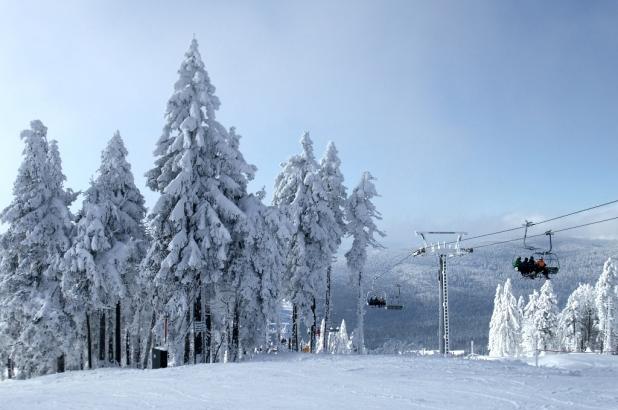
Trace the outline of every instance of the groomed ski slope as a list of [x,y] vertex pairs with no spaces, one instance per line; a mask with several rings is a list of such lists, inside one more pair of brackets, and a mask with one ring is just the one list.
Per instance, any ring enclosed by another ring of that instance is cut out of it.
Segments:
[[533,367],[517,361],[500,361],[391,356],[333,356],[323,357],[287,354],[267,359],[237,364],[200,365],[150,371],[105,369],[48,376],[25,381],[6,381],[0,384],[0,408],[5,409],[231,409],[414,409],[618,409],[618,357],[577,354],[541,357],[539,364],[558,367]]

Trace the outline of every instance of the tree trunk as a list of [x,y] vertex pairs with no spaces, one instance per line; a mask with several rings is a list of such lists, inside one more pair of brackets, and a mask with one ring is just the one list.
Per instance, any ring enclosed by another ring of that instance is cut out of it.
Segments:
[[107,334],[107,359],[109,364],[114,364],[114,336],[113,332],[114,322],[112,312],[107,317],[107,325],[108,329]]
[[212,322],[210,292],[208,292],[206,297],[205,306],[205,333],[204,337],[205,341],[205,352],[204,354],[206,363],[213,363],[213,353]]
[[190,308],[189,308],[186,314],[186,318],[187,328],[185,334],[183,363],[187,365],[190,361],[191,353],[191,336],[189,326],[190,328],[191,318],[191,313]]
[[[202,331],[195,331],[193,336],[194,338],[193,343],[194,361],[194,365],[197,361],[197,356],[203,357],[203,352]],[[194,304],[193,319],[195,324],[200,323],[200,328],[197,330],[202,330],[201,325],[203,321],[202,312],[202,296],[200,292]],[[194,324],[194,330],[195,326]]]
[[119,301],[116,305],[116,312],[115,335],[115,361],[118,366],[121,366],[122,349],[121,346],[121,306]]
[[105,314],[104,312],[100,314],[99,333],[99,360],[101,361],[105,361],[105,357],[106,357],[105,353],[106,339],[106,321]]
[[139,307],[137,311],[137,322],[135,323],[134,332],[131,337],[132,351],[133,354],[132,361],[137,369],[141,367],[141,360],[142,338],[142,318],[143,308]]
[[292,350],[297,352],[300,351],[299,346],[299,334],[298,311],[297,304],[293,304],[292,319],[292,329],[291,346]]
[[131,349],[130,336],[130,332],[127,330],[125,334],[125,351],[126,363],[126,367],[130,367],[131,365]]
[[312,300],[311,310],[312,312],[313,320],[311,328],[310,343],[310,351],[311,353],[315,353],[317,349],[316,348],[317,344],[316,342],[317,316],[316,307],[316,303],[315,296]]
[[64,353],[57,358],[57,373],[64,373],[65,371],[65,358]]
[[231,356],[231,361],[235,362],[239,360],[240,350],[239,335],[240,337],[240,309],[238,303],[239,302],[235,302],[234,309],[233,321],[232,330]]
[[153,342],[153,332],[156,322],[156,314],[153,308],[152,318],[151,321],[150,330],[148,334],[147,343],[146,341],[145,353],[143,357],[143,368],[146,369],[148,368],[148,364],[150,359],[152,346]]
[[90,321],[90,316],[87,312],[86,315],[87,337],[87,349],[88,367],[91,371],[92,369],[92,339]]
[[593,327],[591,314],[589,311],[588,316],[587,327],[586,344],[589,348],[591,344],[591,338]]
[[7,375],[8,379],[13,379],[14,375],[13,368],[14,367],[11,358],[8,358],[7,361]]
[[356,342],[359,354],[365,354],[364,337],[364,309],[365,303],[363,291],[362,278],[362,272],[360,269],[358,272],[358,290],[357,313],[357,331],[358,333]]
[[326,292],[325,309],[324,320],[325,324],[324,329],[324,333],[322,336],[322,352],[327,354],[327,347],[329,331],[331,325],[330,321],[331,311],[331,280],[332,266],[330,263],[327,270],[326,287]]

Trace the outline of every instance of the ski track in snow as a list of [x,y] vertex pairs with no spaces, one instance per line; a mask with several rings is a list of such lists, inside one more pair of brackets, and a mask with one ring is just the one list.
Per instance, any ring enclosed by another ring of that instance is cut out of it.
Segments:
[[47,376],[24,381],[6,381],[0,384],[0,409],[209,409],[373,409],[618,409],[618,357],[576,354],[541,357],[539,369],[518,361],[448,359],[434,357],[384,356],[317,356],[284,354],[241,363],[188,366],[159,370],[132,370],[104,369]]

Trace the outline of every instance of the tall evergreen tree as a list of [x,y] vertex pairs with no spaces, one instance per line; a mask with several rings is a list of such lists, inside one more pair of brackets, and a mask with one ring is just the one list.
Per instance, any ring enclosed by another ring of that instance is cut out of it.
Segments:
[[[110,312],[114,309],[120,309],[121,302],[125,305],[124,314],[131,324],[133,320],[133,314],[142,302],[133,297],[139,294],[138,266],[145,253],[147,247],[145,230],[143,223],[146,211],[143,197],[135,184],[130,165],[126,158],[128,154],[120,134],[116,132],[101,155],[101,164],[85,195],[81,210],[77,216],[77,231],[72,246],[65,255],[65,273],[62,284],[64,293],[76,306],[75,316],[79,318],[81,324],[86,326],[85,333],[88,341],[92,340],[92,331],[95,325],[91,319],[94,312]],[[120,353],[118,343],[121,329],[116,325],[115,361],[120,365]],[[105,356],[104,345],[98,347]],[[91,342],[88,346],[89,357],[91,357]],[[98,330],[104,333],[104,328]]]
[[561,338],[561,344],[567,351],[580,352],[596,348],[596,338],[598,323],[598,316],[595,301],[595,295],[594,288],[588,284],[580,284],[569,297],[566,305],[560,315],[559,323]]
[[[215,300],[214,286],[223,276],[229,261],[231,246],[238,242],[238,234],[246,231],[242,226],[245,217],[237,202],[246,195],[247,180],[252,179],[255,168],[244,161],[237,148],[237,137],[232,129],[229,133],[216,119],[215,113],[220,104],[198,51],[198,43],[194,38],[178,71],[179,77],[167,106],[163,132],[157,143],[155,167],[147,173],[147,185],[160,196],[150,215],[150,230],[153,241],[142,266],[152,279],[155,287],[154,297],[157,316],[155,332],[162,339],[166,319],[170,327],[169,343],[177,363],[181,360],[191,320],[189,313],[191,307],[208,290],[208,302]],[[212,346],[210,336],[215,332],[211,327],[207,332],[207,350]]]
[[535,311],[533,317],[533,325],[538,334],[538,338],[539,348],[543,350],[557,349],[558,335],[558,309],[557,298],[553,290],[552,282],[547,279],[541,288],[536,304]]
[[[347,198],[346,188],[344,185],[344,179],[340,169],[341,164],[335,144],[329,141],[325,155],[321,160],[318,173],[323,182],[328,200],[328,206],[332,210],[334,219],[336,223],[329,231],[333,249],[338,249],[341,243],[346,227],[344,218],[345,210],[345,205]],[[329,263],[327,269],[325,307],[324,316],[325,320],[324,331],[327,332],[331,325],[330,318],[332,307],[332,296],[331,292],[332,284],[332,263]],[[320,350],[327,352],[327,343],[328,337],[321,331],[320,336],[321,343]]]
[[517,301],[512,293],[512,284],[508,278],[503,288],[498,287],[495,301],[494,302],[494,313],[492,316],[490,327],[490,344],[489,346],[490,356],[496,357],[509,356],[513,357],[519,355],[521,346],[522,332],[522,324],[523,318],[520,314]]
[[495,357],[501,356],[500,352],[502,350],[499,344],[500,340],[498,333],[499,324],[502,319],[502,313],[503,309],[502,302],[503,301],[502,294],[502,285],[498,284],[495,295],[494,300],[494,305],[489,327],[488,346],[489,355]]
[[266,206],[262,203],[265,193],[261,191],[243,199],[240,204],[241,208],[247,216],[248,233],[243,239],[242,245],[230,264],[230,271],[236,294],[236,312],[232,332],[231,360],[236,360],[240,350],[245,350],[262,345],[267,341],[269,323],[276,321],[281,294],[280,289],[286,266],[286,252],[289,233],[286,221],[278,208]]
[[311,349],[315,352],[317,323],[316,300],[325,288],[326,269],[336,249],[330,232],[336,225],[333,212],[329,206],[329,199],[323,182],[317,173],[317,164],[314,157],[313,144],[307,132],[301,139],[303,152],[290,158],[286,163],[282,165],[283,169],[276,179],[275,186],[274,205],[279,207],[288,219],[291,231],[291,238],[287,261],[287,293],[293,305],[293,328],[292,345],[294,350],[299,350],[299,329],[300,318],[311,325]]
[[61,256],[69,247],[72,227],[72,216],[68,208],[77,196],[73,192],[64,188],[65,177],[63,173],[58,148],[55,141],[47,142],[47,129],[39,120],[31,121],[31,129],[22,132],[21,137],[25,144],[24,155],[13,189],[14,200],[0,215],[0,220],[9,227],[2,237],[2,250],[0,294],[0,324],[10,344],[5,346],[11,358],[19,369],[21,378],[48,373],[55,370],[63,371],[65,360],[71,366],[75,366],[79,358],[70,355],[66,357],[67,353],[75,351],[75,326],[67,311],[66,302],[60,290],[62,274],[59,264]]
[[618,309],[618,270],[613,258],[609,258],[604,265],[602,273],[597,282],[595,287],[596,297],[596,305],[598,313],[600,337],[601,337],[603,352],[610,353],[616,351],[616,336],[618,333],[618,325],[616,322],[616,309]]
[[527,304],[523,308],[524,325],[522,331],[522,352],[525,354],[530,355],[534,354],[539,347],[539,334],[534,323],[534,317],[537,307],[537,303],[539,296],[538,290],[533,290],[533,293],[529,295]]
[[364,333],[364,317],[365,297],[363,287],[363,273],[367,257],[367,247],[378,248],[382,247],[374,235],[384,237],[385,233],[378,229],[375,220],[381,220],[381,216],[372,201],[378,195],[374,183],[375,178],[368,172],[364,172],[360,182],[354,189],[347,202],[346,207],[347,233],[353,238],[352,247],[345,255],[352,280],[358,288],[357,311],[357,328],[354,333],[357,351],[361,354],[365,354]]

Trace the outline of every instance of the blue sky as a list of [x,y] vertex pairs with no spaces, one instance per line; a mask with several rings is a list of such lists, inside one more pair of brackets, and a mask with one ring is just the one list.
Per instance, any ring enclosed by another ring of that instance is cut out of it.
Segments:
[[[265,186],[270,194],[281,162],[299,150],[298,138],[309,129],[319,157],[330,139],[338,145],[348,186],[354,186],[364,169],[374,173],[381,196],[377,201],[391,245],[409,244],[415,229],[464,229],[474,233],[519,223],[525,218],[549,216],[618,198],[616,183],[618,172],[618,2],[544,1],[271,1],[249,2],[213,1],[79,1],[45,2],[0,0],[0,139],[3,159],[0,163],[0,204],[8,204],[22,146],[18,134],[36,117],[48,125],[50,137],[59,140],[70,188],[85,189],[98,164],[100,152],[117,128],[126,141],[138,183],[144,187],[143,173],[153,165],[152,151],[162,128],[165,103],[171,94],[178,67],[193,34],[197,37],[204,60],[223,105],[217,116],[225,126],[237,126],[244,156],[259,168],[253,190]],[[616,224],[586,234],[611,236],[618,228]],[[618,215],[618,208],[588,218]],[[143,187],[150,205],[156,197]]]

